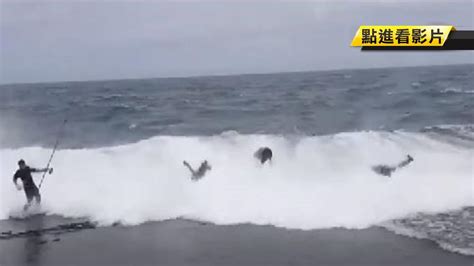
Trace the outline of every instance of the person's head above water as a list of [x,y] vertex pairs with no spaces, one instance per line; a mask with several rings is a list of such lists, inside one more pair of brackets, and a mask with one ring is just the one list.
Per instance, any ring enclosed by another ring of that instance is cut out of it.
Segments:
[[271,149],[267,147],[261,147],[255,154],[255,156],[260,160],[261,164],[263,164],[267,161],[271,161],[273,154]]
[[26,164],[24,160],[22,159],[21,158],[18,162],[18,167],[19,165],[20,169],[22,169],[26,167]]

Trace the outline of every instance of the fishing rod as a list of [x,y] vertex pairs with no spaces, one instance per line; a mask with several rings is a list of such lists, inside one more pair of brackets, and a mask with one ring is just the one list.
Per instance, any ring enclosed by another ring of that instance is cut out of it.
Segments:
[[[65,119],[61,125],[54,147],[47,164],[46,167],[46,169],[48,169],[55,153],[60,141],[60,140],[64,134],[64,129],[67,122],[67,119]],[[38,190],[39,189],[40,189],[44,180],[46,173],[47,172],[52,173],[51,169],[50,171],[46,170],[47,171],[43,172],[42,178],[39,184]]]

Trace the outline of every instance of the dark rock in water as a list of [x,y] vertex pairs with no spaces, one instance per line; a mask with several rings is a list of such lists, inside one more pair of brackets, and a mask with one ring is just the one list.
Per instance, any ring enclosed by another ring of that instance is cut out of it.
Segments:
[[97,226],[95,224],[88,221],[84,222],[70,223],[58,225],[54,227],[35,229],[37,230],[29,230],[13,233],[10,231],[4,232],[0,235],[0,239],[9,239],[21,237],[38,236],[45,234],[49,234],[57,236],[57,235],[89,229],[93,229]]
[[55,242],[58,242],[62,239],[58,238],[56,238],[51,241]]
[[122,224],[119,222],[114,222],[112,225],[114,227],[119,226]]

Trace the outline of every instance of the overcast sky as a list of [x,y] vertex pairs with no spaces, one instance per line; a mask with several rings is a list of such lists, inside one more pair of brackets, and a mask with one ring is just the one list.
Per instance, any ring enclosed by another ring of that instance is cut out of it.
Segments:
[[231,2],[227,1],[213,2],[202,1],[182,2],[143,1],[139,2],[97,1],[15,1],[1,0],[0,34],[0,83],[111,79],[256,73],[354,68],[465,63],[473,63],[474,51],[439,52],[361,52],[359,48],[350,47],[350,43],[358,27],[362,24],[444,24],[453,25],[459,29],[473,29],[473,1],[350,1],[275,2],[265,1]]

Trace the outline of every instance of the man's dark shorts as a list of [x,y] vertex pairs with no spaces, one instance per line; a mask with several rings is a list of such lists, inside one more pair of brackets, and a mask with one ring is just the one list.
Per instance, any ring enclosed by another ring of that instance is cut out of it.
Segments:
[[38,188],[35,186],[25,186],[24,188],[28,203],[29,202],[31,202],[35,197],[38,204],[41,200],[41,196],[40,196]]

